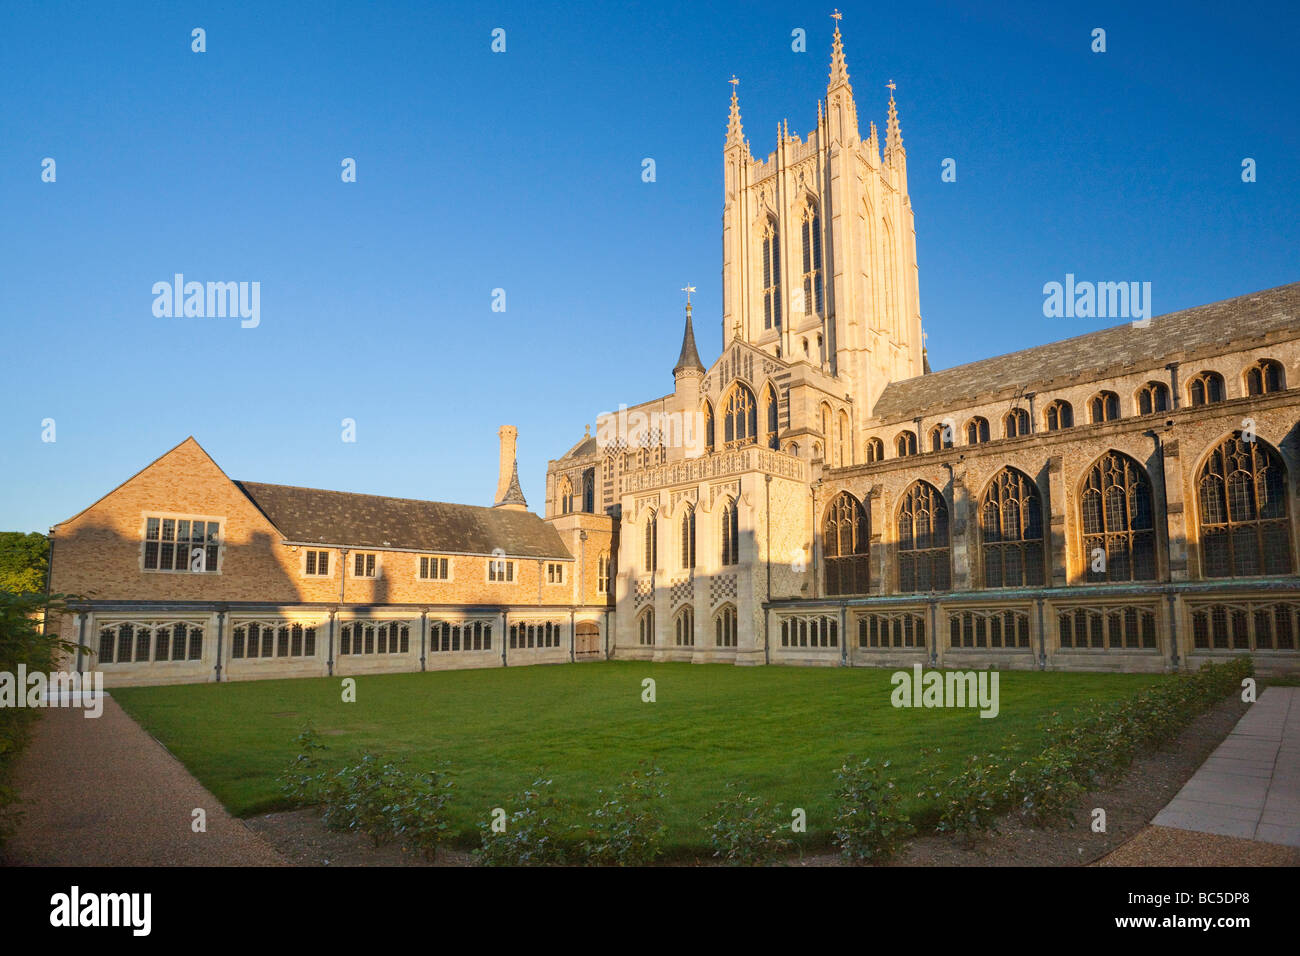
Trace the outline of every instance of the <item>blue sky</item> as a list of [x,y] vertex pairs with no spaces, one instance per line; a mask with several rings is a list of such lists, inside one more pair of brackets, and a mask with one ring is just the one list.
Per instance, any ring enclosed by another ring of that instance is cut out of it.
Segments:
[[[730,75],[737,74],[746,133],[757,156],[772,150],[778,120],[806,135],[828,74],[831,6],[793,3],[482,4],[5,3],[0,15],[0,370],[8,386],[0,427],[0,529],[42,530],[76,512],[192,433],[233,478],[490,505],[499,424],[518,426],[521,482],[532,507],[542,510],[546,460],[563,454],[599,412],[666,393],[680,342],[683,284],[696,284],[696,332],[706,364],[720,349],[721,175]],[[843,36],[861,123],[884,123],[889,80],[895,80],[916,220],[921,302],[932,364],[937,369],[1100,328],[1114,320],[1044,319],[1042,284],[1065,277],[1151,281],[1156,314],[1299,280],[1300,14],[1291,3],[844,4]],[[190,279],[261,282],[261,322],[154,317],[152,286],[180,272]],[[342,158],[356,158],[357,183],[340,182]],[[191,28],[206,29],[207,53],[191,53]],[[1092,28],[1107,30],[1107,52],[1090,52]],[[943,158],[957,159],[957,182],[940,182]],[[1258,182],[1241,182],[1242,158],[1256,159]],[[791,51],[791,30],[807,30],[808,53]],[[490,52],[493,28],[506,29],[506,53]],[[357,442],[341,442],[341,419],[356,420]],[[43,158],[56,159],[57,182],[41,182]],[[641,181],[642,158],[656,159],[656,182]],[[492,289],[506,289],[506,312],[491,311]],[[55,419],[56,442],[41,442],[45,418]]]

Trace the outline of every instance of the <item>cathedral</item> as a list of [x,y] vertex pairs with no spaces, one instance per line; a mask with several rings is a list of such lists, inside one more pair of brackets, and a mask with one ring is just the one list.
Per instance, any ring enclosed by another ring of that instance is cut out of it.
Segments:
[[671,392],[604,416],[548,467],[543,515],[531,512],[518,484],[514,427],[500,428],[498,485],[490,508],[232,480],[192,437],[51,531],[51,590],[74,596],[58,627],[77,645],[76,669],[102,671],[109,686],[625,659],[793,665],[1177,671],[1248,650],[1262,673],[1300,670],[1300,361],[1300,282],[935,372],[929,367],[922,330],[914,222],[901,126],[891,87],[882,146],[875,122],[863,138],[838,25],[825,95],[806,138],[779,127],[774,151],[757,159],[745,137],[734,77],[722,159],[722,353],[706,367],[695,344],[690,288]]
[[902,132],[891,85],[883,147],[873,121],[864,140],[837,25],[826,92],[806,139],[779,126],[775,151],[756,159],[745,137],[734,79],[723,155],[722,354],[706,368],[696,349],[689,298],[672,393],[619,411],[642,428],[598,428],[548,467],[546,515],[556,527],[598,526],[615,544],[612,656],[643,659],[797,664],[1177,670],[1227,652],[1252,651],[1262,671],[1300,666],[1300,580],[1296,576],[1300,401],[1287,383],[1300,373],[1300,285],[1294,284],[937,372],[930,370],[922,335],[914,225]]

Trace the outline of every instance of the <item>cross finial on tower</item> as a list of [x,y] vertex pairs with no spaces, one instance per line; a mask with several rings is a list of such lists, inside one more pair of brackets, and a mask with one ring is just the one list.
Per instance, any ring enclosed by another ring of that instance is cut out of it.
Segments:
[[734,87],[738,85],[739,81],[737,77],[733,74],[732,78],[728,82]]
[[830,17],[837,20],[837,28],[838,30],[838,22],[842,20],[843,16],[836,8]]
[[896,85],[894,82],[891,77],[891,81],[885,85],[891,90],[891,99],[894,93],[892,92],[896,89]]

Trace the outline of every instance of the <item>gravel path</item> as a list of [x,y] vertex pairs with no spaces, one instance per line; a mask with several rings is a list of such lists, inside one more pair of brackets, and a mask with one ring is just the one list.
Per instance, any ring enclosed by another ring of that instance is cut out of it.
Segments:
[[[30,743],[17,762],[13,783],[21,797],[24,816],[5,853],[4,863],[15,865],[151,865],[176,866],[285,865],[285,861],[271,846],[236,819],[161,745],[128,716],[110,697],[100,718],[87,719],[80,708],[46,709],[35,725]],[[192,832],[194,809],[206,810],[206,832]]]

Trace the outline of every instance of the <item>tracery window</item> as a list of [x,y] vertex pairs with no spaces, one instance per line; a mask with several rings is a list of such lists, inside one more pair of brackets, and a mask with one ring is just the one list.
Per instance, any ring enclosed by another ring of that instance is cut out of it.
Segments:
[[721,564],[725,566],[738,564],[739,542],[738,513],[738,502],[729,499],[724,505],[721,514]]
[[694,616],[692,607],[688,605],[681,609],[674,622],[675,645],[681,647],[694,646]]
[[782,321],[780,240],[774,222],[769,219],[766,224],[763,235],[762,248],[764,319],[764,329],[780,328]]
[[1003,420],[1004,436],[1010,438],[1026,435],[1030,433],[1030,422],[1028,412],[1021,407],[1008,412]]
[[727,605],[719,611],[715,617],[715,647],[737,647],[737,626],[738,622],[736,608],[731,605]]
[[1118,394],[1108,391],[1102,391],[1092,398],[1089,403],[1090,416],[1092,424],[1099,424],[1117,420],[1120,416]]
[[968,423],[966,429],[967,444],[971,445],[985,443],[990,440],[990,428],[987,419],[980,417],[974,417]]
[[1224,401],[1226,397],[1224,381],[1221,375],[1212,371],[1203,371],[1191,379],[1188,386],[1190,404],[1195,407]]
[[1284,371],[1282,366],[1279,362],[1269,359],[1262,359],[1249,369],[1246,374],[1246,391],[1248,395],[1254,396],[1284,390]]
[[1164,383],[1152,381],[1147,383],[1139,388],[1136,396],[1139,415],[1145,415],[1168,411],[1170,409],[1169,392],[1168,386]]
[[681,521],[681,567],[687,570],[694,569],[696,565],[696,519],[694,507],[687,506]]
[[869,584],[869,530],[867,513],[855,497],[847,492],[842,492],[828,505],[823,526],[823,549],[827,595],[866,594]]
[[896,453],[899,458],[911,456],[917,454],[917,446],[915,433],[911,431],[905,431],[900,433],[896,438]]
[[1083,537],[1083,559],[1087,567],[1087,580],[1094,583],[1154,580],[1156,576],[1152,489],[1144,468],[1128,456],[1112,451],[1102,456],[1089,471],[1080,495]]
[[1259,439],[1247,442],[1239,431],[1217,446],[1201,468],[1197,482],[1203,574],[1207,577],[1229,577],[1259,575],[1290,574],[1293,567],[1290,540],[1291,533],[1285,469],[1279,454]]
[[1047,407],[1045,419],[1048,431],[1057,431],[1072,427],[1074,423],[1073,409],[1069,402],[1062,400],[1056,400]]
[[724,443],[728,448],[757,443],[757,406],[753,393],[742,383],[736,382],[726,400],[723,411],[724,425]]
[[951,559],[948,509],[942,493],[927,482],[917,481],[904,494],[898,521],[898,547],[899,591],[906,592],[948,590],[951,586]]
[[1043,585],[1044,577],[1043,529],[1040,497],[1036,484],[1021,471],[1005,467],[991,482],[983,498],[980,525],[984,566],[985,586],[990,588]]
[[815,205],[810,201],[803,209],[801,226],[803,243],[803,285],[805,312],[819,316],[824,314],[822,270],[822,256],[819,214]]

